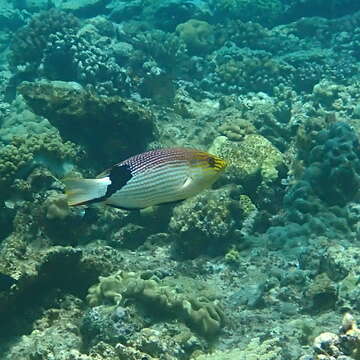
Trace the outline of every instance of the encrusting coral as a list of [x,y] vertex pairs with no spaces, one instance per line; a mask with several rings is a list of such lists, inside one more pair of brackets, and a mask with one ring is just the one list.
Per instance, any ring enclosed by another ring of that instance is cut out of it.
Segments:
[[146,311],[150,313],[160,311],[165,312],[170,316],[177,317],[206,337],[210,337],[214,336],[220,331],[224,324],[224,316],[219,304],[216,300],[211,301],[205,297],[193,297],[189,294],[178,293],[173,289],[167,285],[165,280],[161,281],[153,278],[145,279],[139,274],[131,272],[119,272],[107,277],[99,277],[99,283],[92,286],[89,290],[87,298],[91,306],[109,303],[116,306],[126,300],[131,300],[142,303],[145,307]]

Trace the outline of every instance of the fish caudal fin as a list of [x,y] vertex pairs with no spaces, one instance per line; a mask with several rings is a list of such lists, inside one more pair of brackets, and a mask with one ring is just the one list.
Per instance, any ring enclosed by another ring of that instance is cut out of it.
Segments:
[[110,179],[107,177],[97,179],[86,179],[76,178],[64,179],[63,182],[65,185],[65,193],[67,197],[68,204],[71,206],[88,204],[88,203],[104,201],[108,185],[111,183]]

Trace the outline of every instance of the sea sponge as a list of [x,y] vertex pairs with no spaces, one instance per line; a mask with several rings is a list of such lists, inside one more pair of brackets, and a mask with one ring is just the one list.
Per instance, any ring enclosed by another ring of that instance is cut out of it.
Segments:
[[155,278],[143,278],[141,274],[130,272],[121,272],[121,271],[107,277],[99,277],[99,283],[92,286],[89,290],[87,298],[91,306],[95,306],[103,304],[104,302],[111,303],[115,306],[119,305],[123,300],[139,302],[146,306],[146,310],[151,313],[160,311],[179,318],[187,324],[195,329],[202,335],[206,337],[211,337],[217,334],[224,324],[224,317],[218,301],[200,295],[194,296],[191,295],[191,288],[185,289],[183,293],[178,293],[167,284],[166,280],[159,280]]
[[191,19],[186,22],[178,25],[176,28],[176,32],[179,36],[185,43],[189,51],[194,54],[208,52],[211,48],[214,42],[214,29],[210,24],[205,21],[198,20],[194,19]]

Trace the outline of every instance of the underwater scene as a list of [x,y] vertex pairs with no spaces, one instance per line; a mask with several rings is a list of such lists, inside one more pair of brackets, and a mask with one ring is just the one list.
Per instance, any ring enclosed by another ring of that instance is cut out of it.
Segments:
[[360,0],[0,0],[0,360],[360,360]]

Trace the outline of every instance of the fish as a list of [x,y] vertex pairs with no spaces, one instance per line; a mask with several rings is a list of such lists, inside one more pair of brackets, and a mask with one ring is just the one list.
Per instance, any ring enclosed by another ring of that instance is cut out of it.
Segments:
[[0,292],[3,291],[9,290],[10,289],[12,285],[17,283],[17,280],[16,280],[10,276],[2,273],[0,273]]
[[68,178],[63,179],[64,186],[69,206],[85,205],[100,203],[126,210],[147,208],[151,206],[182,201],[197,194],[214,183],[225,169],[227,165],[226,161],[216,156],[200,150],[189,148],[164,148],[148,151],[131,157],[113,166],[94,179]]

